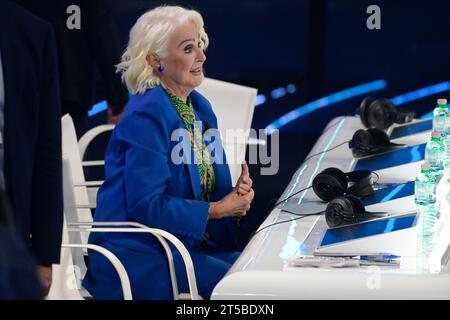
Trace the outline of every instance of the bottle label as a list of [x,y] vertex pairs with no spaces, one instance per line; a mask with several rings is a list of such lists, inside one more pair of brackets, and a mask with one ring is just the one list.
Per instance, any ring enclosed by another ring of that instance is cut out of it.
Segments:
[[442,170],[443,166],[443,162],[445,154],[440,150],[436,148],[431,148],[426,151],[425,160],[425,162],[429,164],[434,170]]
[[433,131],[443,133],[446,131],[446,119],[445,115],[436,115],[433,119]]
[[426,181],[428,182],[420,181],[416,181],[415,184],[415,199],[417,203],[424,204],[429,203],[433,203],[436,201],[435,194],[435,186],[433,183]]

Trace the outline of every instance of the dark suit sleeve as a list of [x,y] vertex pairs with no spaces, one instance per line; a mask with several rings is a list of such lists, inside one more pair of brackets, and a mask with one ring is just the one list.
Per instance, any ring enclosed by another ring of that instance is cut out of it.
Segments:
[[113,107],[113,112],[116,116],[128,102],[128,92],[121,82],[120,75],[115,72],[115,66],[120,62],[121,52],[121,47],[118,33],[112,13],[112,7],[109,0],[88,0],[89,4],[86,16],[86,22],[89,29],[88,35],[91,50],[104,82],[106,97],[108,104]]
[[48,266],[54,263],[59,263],[63,216],[62,173],[61,128],[61,117],[55,40],[52,28],[48,26],[43,46],[43,50],[41,70],[41,94],[39,106],[39,125],[38,140],[33,171],[31,215],[32,250],[36,257],[39,264]]

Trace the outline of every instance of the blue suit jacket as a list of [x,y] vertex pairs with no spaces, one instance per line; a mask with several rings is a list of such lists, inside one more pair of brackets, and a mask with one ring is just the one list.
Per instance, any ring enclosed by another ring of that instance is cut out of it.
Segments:
[[[174,164],[171,158],[171,151],[178,141],[171,141],[171,133],[177,129],[185,129],[184,125],[166,93],[158,86],[132,98],[122,119],[113,132],[105,158],[106,179],[98,193],[95,221],[134,221],[142,223],[150,227],[163,229],[173,234],[181,240],[189,250],[196,250],[204,238],[205,230],[211,235],[207,246],[210,250],[236,250],[238,246],[234,218],[228,218],[208,221],[208,203],[200,200],[201,187],[197,164]],[[165,255],[158,241],[151,235],[114,233],[91,233],[90,243],[103,245],[115,253],[124,264],[129,274],[134,296],[152,298],[165,297],[159,293],[170,291],[170,286]],[[90,253],[89,269],[83,285],[97,298],[121,298],[119,281],[115,273],[104,259],[94,253]],[[217,128],[217,121],[210,103],[195,90],[191,95],[192,102],[199,120],[208,128]],[[210,201],[216,201],[232,191],[230,172],[225,159],[225,164],[214,164],[217,185]],[[148,288],[148,283],[152,283],[152,288]]]

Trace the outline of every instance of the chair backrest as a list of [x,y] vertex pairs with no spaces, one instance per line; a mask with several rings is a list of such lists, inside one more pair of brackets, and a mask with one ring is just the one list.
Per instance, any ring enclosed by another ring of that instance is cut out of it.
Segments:
[[[217,80],[208,78],[205,78],[201,85],[196,89],[211,102],[214,111],[218,120],[218,126],[224,145],[225,151],[229,164],[233,185],[237,182],[241,172],[241,162],[245,159],[246,145],[244,142],[248,139],[254,112],[257,90],[253,88]],[[234,143],[238,141],[242,141],[239,143]]]
[[88,234],[80,229],[80,223],[88,223],[88,226],[92,225],[92,217],[90,209],[80,209],[80,205],[88,205],[87,191],[81,166],[82,166],[78,150],[78,146],[72,119],[66,114],[62,119],[62,133],[63,147],[62,160],[64,211],[63,230],[60,264],[52,266],[53,274],[53,280],[47,300],[56,299],[60,300],[77,299],[83,299],[91,297],[89,293],[82,287],[81,282],[85,275],[87,270],[84,259],[87,252],[87,248],[92,249],[101,253],[109,259],[119,273],[124,292],[124,298],[129,299],[132,297],[130,288],[129,279],[123,266],[119,260],[109,251],[98,246],[87,244]]
[[[63,158],[67,159],[69,166],[71,179],[75,187],[75,203],[78,205],[90,205],[87,188],[82,184],[86,183],[79,151],[78,142],[75,129],[72,118],[67,114],[62,117],[62,148]],[[84,208],[78,208],[76,211],[79,217],[79,222],[92,222],[92,214],[90,209]]]
[[[62,247],[61,250],[60,264],[52,266],[52,276],[53,280],[47,300],[83,300],[81,281],[85,274],[87,269],[84,260],[84,253],[82,248],[66,248]],[[75,190],[72,179],[72,171],[69,160],[63,156],[63,186],[64,208],[64,216],[62,244],[73,243],[82,243],[82,235],[77,232],[67,232],[68,224],[79,221],[76,205],[75,194]]]
[[[88,204],[88,199],[86,187],[82,186],[74,186],[85,182],[78,146],[75,128],[71,117],[67,114],[62,117],[62,154],[64,211],[63,234],[62,243],[87,243],[88,233],[68,232],[68,224],[80,222],[92,222],[92,217],[90,209],[81,209],[77,208],[78,204]],[[47,299],[83,299],[83,295],[80,293],[81,287],[81,280],[86,272],[86,268],[83,255],[86,250],[79,248],[62,248],[61,252],[60,265],[53,265],[53,282]]]

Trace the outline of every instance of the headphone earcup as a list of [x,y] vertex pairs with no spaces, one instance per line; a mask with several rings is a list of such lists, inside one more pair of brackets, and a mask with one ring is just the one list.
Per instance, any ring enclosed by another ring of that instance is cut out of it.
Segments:
[[313,181],[313,189],[316,195],[321,199],[326,202],[327,202],[341,195],[346,191],[347,187],[347,180],[346,176],[344,172],[337,168],[327,168],[316,176]]
[[369,96],[363,99],[360,105],[360,118],[363,125],[367,128],[371,127],[371,126],[368,121],[368,118],[367,111],[369,108],[369,107],[374,100],[374,98]]
[[372,102],[366,111],[367,121],[371,127],[373,127],[384,130],[392,125],[395,121],[397,117],[397,113],[395,108],[393,104],[387,99],[377,99]]
[[326,221],[329,227],[332,228],[360,222],[358,215],[364,215],[365,211],[365,208],[362,202],[357,197],[350,195],[344,195],[346,196],[341,196],[330,201],[325,211],[325,215]]
[[359,129],[354,133],[352,141],[353,140],[356,144],[357,145],[373,145],[374,143],[373,135],[369,133],[371,129],[365,129],[367,130],[361,129]]
[[[365,209],[364,205],[361,200],[357,197],[352,195],[346,195],[345,197],[350,203],[351,209],[352,207],[352,212],[354,220],[354,222],[358,222],[359,221],[358,216],[359,214],[363,214],[366,212]],[[348,216],[348,218],[353,218],[349,216]]]
[[330,228],[333,228],[348,224],[348,218],[354,216],[354,212],[352,202],[348,200],[348,196],[341,196],[336,198],[329,202],[326,208],[325,212],[325,216],[327,224]]
[[380,153],[384,152],[388,152],[403,148],[406,146],[403,144],[399,144],[391,143],[389,138],[387,134],[382,130],[375,128],[370,128],[365,130],[364,129],[360,129],[355,132],[352,138],[349,143],[349,147],[351,148],[353,156],[356,158],[363,157]]
[[363,130],[365,129],[358,129],[354,134],[351,141],[350,141],[349,145],[352,150],[353,155],[356,157],[364,156],[370,154],[371,148],[373,145],[373,139],[372,135],[366,131],[371,129]]
[[386,146],[390,145],[390,140],[387,134],[387,133],[382,130],[375,128],[371,128],[366,130],[367,134],[371,136],[370,141],[371,139],[371,144],[378,146]]
[[338,168],[334,167],[330,167],[325,169],[320,173],[327,174],[335,175],[345,186],[347,183],[347,179],[346,175],[343,171]]
[[363,141],[370,139],[369,135],[367,135],[364,129],[359,129],[354,133],[352,138],[349,143],[349,146],[352,151],[353,156],[356,157],[360,157],[365,155],[368,154],[368,149],[365,145]]

